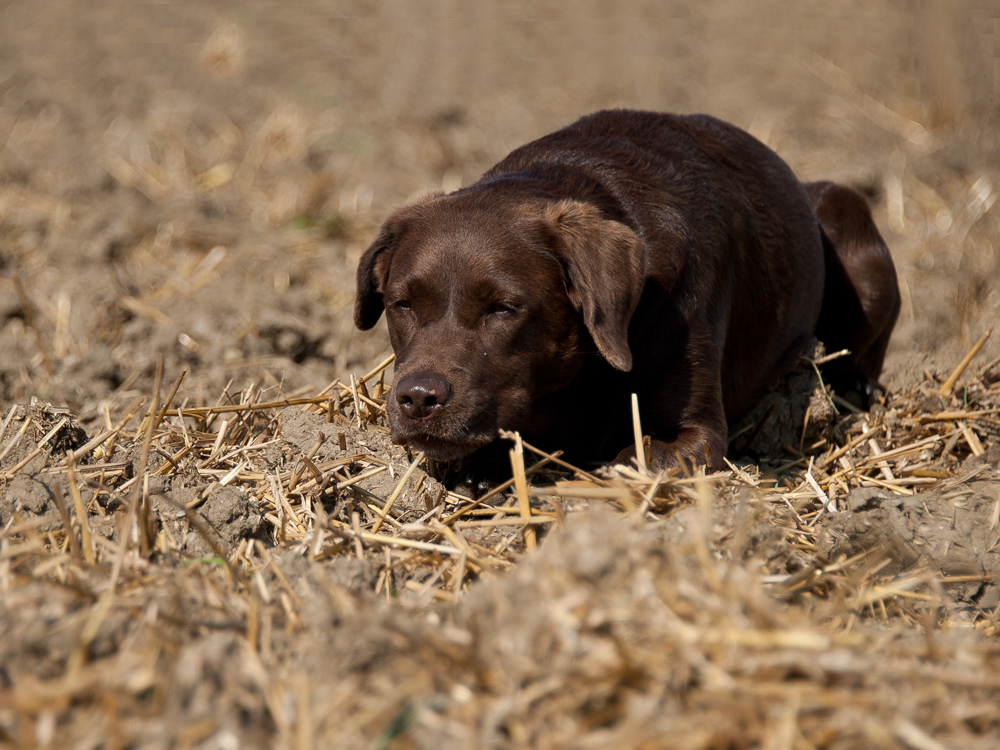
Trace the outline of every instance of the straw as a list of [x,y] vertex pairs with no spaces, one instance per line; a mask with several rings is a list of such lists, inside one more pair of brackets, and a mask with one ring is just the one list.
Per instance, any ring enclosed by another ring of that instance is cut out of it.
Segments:
[[958,380],[965,371],[970,363],[982,348],[990,337],[994,329],[988,328],[981,336],[940,387],[939,392],[943,395],[950,396]]

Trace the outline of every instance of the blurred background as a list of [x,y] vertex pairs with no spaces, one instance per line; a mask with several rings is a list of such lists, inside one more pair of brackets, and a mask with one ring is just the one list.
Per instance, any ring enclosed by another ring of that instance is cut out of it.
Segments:
[[[192,401],[260,383],[289,394],[322,386],[348,371],[365,370],[390,352],[383,327],[363,335],[352,327],[355,262],[392,206],[424,191],[466,186],[512,149],[602,107],[712,113],[747,129],[782,155],[803,180],[836,179],[866,192],[899,269],[904,305],[884,377],[896,386],[949,370],[984,330],[1000,321],[1000,204],[1000,2],[947,0],[711,0],[702,2],[629,0],[299,0],[292,2],[71,2],[64,0],[0,2],[0,405],[37,397],[70,406],[86,420],[98,417],[102,403],[147,391],[159,354],[164,356],[168,381],[185,365]],[[989,341],[984,357],[1000,355],[998,341]]]

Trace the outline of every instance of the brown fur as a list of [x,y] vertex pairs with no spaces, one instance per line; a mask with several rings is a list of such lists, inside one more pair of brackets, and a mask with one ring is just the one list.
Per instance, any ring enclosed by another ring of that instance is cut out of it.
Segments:
[[860,386],[876,382],[899,304],[893,263],[860,195],[827,182],[803,186],[776,154],[743,131],[708,116],[679,116],[619,110],[600,112],[514,151],[473,185],[448,195],[431,195],[391,215],[359,263],[356,323],[367,330],[385,310],[397,364],[387,409],[394,438],[440,459],[461,458],[494,443],[499,429],[516,430],[545,447],[566,449],[575,459],[630,459],[630,393],[638,393],[645,430],[653,436],[653,464],[664,467],[684,458],[719,466],[726,447],[727,422],[750,406],[760,392],[794,365],[808,339],[817,331],[856,353],[842,365],[837,379]]

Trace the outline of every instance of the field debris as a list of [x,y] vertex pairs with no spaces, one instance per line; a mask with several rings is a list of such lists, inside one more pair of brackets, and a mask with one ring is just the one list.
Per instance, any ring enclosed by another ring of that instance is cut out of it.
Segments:
[[0,422],[0,594],[1,730],[6,741],[42,746],[60,738],[116,737],[134,747],[293,744],[305,736],[317,747],[554,746],[571,741],[623,747],[670,740],[685,747],[754,746],[786,739],[789,747],[993,747],[1000,736],[998,618],[1000,611],[1000,366],[969,363],[890,397],[866,414],[840,410],[816,438],[785,446],[779,454],[736,460],[718,474],[576,468],[512,435],[513,479],[477,500],[452,493],[433,475],[441,470],[390,442],[383,409],[389,358],[366,375],[293,397],[263,387],[224,392],[214,405],[189,403],[181,373],[144,396],[106,401],[87,430],[70,411],[38,403],[12,406]]

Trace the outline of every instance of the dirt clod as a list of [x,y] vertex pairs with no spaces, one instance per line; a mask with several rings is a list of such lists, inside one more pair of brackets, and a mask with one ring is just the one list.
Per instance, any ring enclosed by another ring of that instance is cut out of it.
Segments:
[[263,519],[255,503],[250,500],[243,491],[233,487],[217,487],[212,489],[201,511],[213,528],[219,532],[228,545],[234,546],[244,539],[252,537],[260,531]]
[[848,508],[846,512],[825,515],[820,521],[818,552],[831,561],[865,552],[885,553],[892,563],[884,569],[888,575],[920,568],[941,571],[945,576],[980,577],[978,581],[964,581],[954,586],[955,595],[966,599],[974,597],[983,608],[994,608],[1000,601],[1000,555],[996,546],[1000,531],[993,519],[997,504],[1000,500],[1000,483],[995,479],[979,479],[944,493],[927,492],[916,495],[893,495],[883,490],[865,488],[853,490],[847,497]]
[[836,411],[816,369],[809,360],[821,359],[826,352],[822,343],[813,341],[795,368],[767,391],[759,400],[731,429],[730,449],[740,455],[769,456],[781,453],[785,446],[808,446],[818,439],[827,436],[835,421]]

